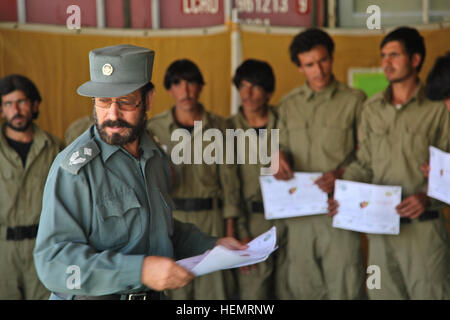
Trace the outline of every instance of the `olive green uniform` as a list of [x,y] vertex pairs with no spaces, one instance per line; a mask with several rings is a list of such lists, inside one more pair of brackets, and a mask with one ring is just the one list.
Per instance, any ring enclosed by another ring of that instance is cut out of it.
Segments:
[[50,294],[40,282],[37,276],[32,255],[35,243],[35,234],[41,211],[43,189],[51,164],[63,146],[61,140],[33,125],[34,137],[26,161],[24,168],[19,154],[9,146],[4,135],[4,125],[0,134],[0,175],[1,179],[0,188],[0,257],[0,299],[47,299]]
[[[357,161],[351,164],[344,173],[344,179],[366,182],[383,185],[398,185],[402,187],[402,199],[419,192],[426,192],[426,181],[419,167],[429,160],[429,146],[432,145],[445,151],[449,151],[449,115],[443,103],[429,101],[424,94],[424,87],[420,85],[414,95],[403,105],[398,108],[391,103],[392,92],[390,86],[383,92],[377,94],[367,101],[362,114]],[[411,220],[401,224],[399,235],[369,235],[369,265],[376,265],[380,267],[381,275],[381,288],[368,290],[369,297],[375,299],[450,299],[448,237],[445,227],[444,217],[440,212],[443,204],[433,199],[426,213],[434,210],[440,213],[434,218],[422,222],[423,218]]]
[[[101,140],[96,128],[93,126],[57,156],[50,170],[44,191],[42,212],[34,255],[37,272],[44,285],[53,292],[51,299],[71,299],[75,296],[96,296],[148,292],[149,288],[142,284],[141,279],[143,259],[147,256],[178,257],[182,258],[200,254],[214,246],[218,239],[201,233],[194,225],[182,223],[172,218],[173,203],[170,197],[171,181],[168,159],[152,138],[144,131],[139,140],[139,158],[134,157],[121,146],[111,145]],[[70,267],[78,267],[79,285],[70,285],[71,276],[76,276]]]
[[[283,247],[283,222],[275,220],[266,220],[264,214],[259,178],[261,174],[261,168],[266,167],[259,162],[255,163],[250,163],[250,152],[257,155],[259,154],[259,145],[261,141],[267,145],[267,155],[271,156],[271,130],[276,128],[278,115],[275,108],[268,106],[268,122],[265,128],[266,132],[257,133],[257,128],[254,133],[248,130],[253,129],[246,120],[242,107],[240,107],[238,113],[228,119],[229,124],[228,128],[242,129],[247,133],[249,131],[255,142],[246,141],[245,148],[245,163],[238,165],[238,173],[240,178],[242,198],[245,203],[245,210],[243,215],[241,215],[237,221],[237,227],[239,238],[254,238],[267,231],[273,226],[277,227],[277,245]],[[265,261],[256,265],[251,269],[249,274],[238,273],[240,298],[246,300],[263,300],[283,297],[283,293],[277,292],[278,287],[277,284],[281,281],[277,266],[282,264],[281,257],[277,254],[281,251],[279,250],[274,253]]]
[[[312,172],[327,172],[347,165],[354,159],[356,143],[357,125],[365,95],[362,91],[350,88],[334,79],[326,88],[316,93],[306,84],[293,90],[282,99],[279,110],[280,148],[287,153],[291,161],[293,171]],[[358,299],[364,297],[364,273],[359,233],[333,228],[331,218],[326,215],[312,215],[285,219],[287,230],[287,261],[288,293],[292,299]]]
[[80,118],[76,120],[70,125],[66,131],[64,136],[66,145],[68,145],[71,143],[85,131],[93,124],[94,124],[94,118],[91,114],[90,116],[85,116]]
[[[212,199],[212,207],[204,210],[173,210],[174,217],[180,221],[193,223],[202,231],[208,234],[219,237],[224,236],[225,227],[224,223],[225,219],[238,217],[240,210],[240,190],[237,174],[237,166],[230,164],[206,164],[203,159],[200,164],[194,164],[194,159],[196,147],[194,141],[201,140],[197,146],[203,155],[207,146],[213,142],[207,141],[202,141],[201,132],[194,129],[187,144],[191,146],[191,164],[182,163],[174,166],[175,178],[174,188],[171,195],[175,202],[196,199],[198,201]],[[235,289],[231,271],[227,270],[213,273],[196,278],[192,283],[183,288],[169,292],[169,297],[173,299],[228,299]],[[174,147],[183,143],[178,140],[171,141],[172,132],[179,128],[173,116],[174,108],[150,119],[147,127],[159,140],[170,157]],[[206,111],[200,106],[202,110],[202,129],[203,135],[209,129],[219,129],[225,138],[225,120],[218,116]],[[225,142],[223,155],[225,159]],[[222,201],[223,209],[219,208]]]

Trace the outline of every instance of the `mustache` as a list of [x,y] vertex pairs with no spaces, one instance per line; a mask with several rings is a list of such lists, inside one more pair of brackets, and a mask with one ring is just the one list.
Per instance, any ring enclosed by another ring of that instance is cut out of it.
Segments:
[[101,128],[110,127],[119,127],[134,128],[134,126],[123,120],[119,120],[121,119],[113,121],[111,120],[107,120],[102,123]]
[[20,114],[18,114],[14,116],[11,118],[11,122],[12,121],[16,119],[23,119],[26,117]]

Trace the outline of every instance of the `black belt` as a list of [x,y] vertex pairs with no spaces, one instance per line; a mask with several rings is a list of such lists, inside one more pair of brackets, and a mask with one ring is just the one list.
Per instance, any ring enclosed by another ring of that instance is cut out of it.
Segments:
[[[420,222],[437,219],[439,216],[439,211],[426,211],[418,217],[419,222]],[[412,219],[406,217],[402,217],[401,219],[400,217],[400,223],[411,223],[412,221]]]
[[16,241],[28,239],[32,239],[36,238],[37,235],[38,225],[33,225],[29,226],[22,226],[12,227],[14,228],[9,227],[7,228],[7,232],[6,239],[9,240],[14,240]]
[[[175,210],[186,211],[214,210],[214,199],[212,198],[188,198],[184,199],[180,198],[175,198],[173,200],[175,204]],[[221,199],[217,199],[218,207],[219,209],[223,207]]]
[[[72,300],[161,300],[161,293],[156,291],[148,291],[150,292],[136,293],[125,295],[111,294],[113,295],[91,296],[86,296],[76,295],[72,297]],[[69,295],[60,293],[53,292],[53,294],[65,300],[68,300]]]
[[264,207],[263,202],[259,201],[254,201],[252,202],[251,203],[251,212],[254,213],[260,213],[264,214]]

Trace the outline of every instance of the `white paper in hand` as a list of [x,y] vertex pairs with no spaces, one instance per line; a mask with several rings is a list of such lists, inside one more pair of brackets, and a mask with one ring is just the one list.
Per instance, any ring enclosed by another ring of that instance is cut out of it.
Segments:
[[335,190],[334,197],[339,203],[338,213],[333,218],[333,227],[373,234],[399,234],[400,230],[400,217],[394,208],[401,202],[401,186],[384,186],[355,182],[341,180],[337,179],[335,183]]
[[430,153],[430,169],[428,183],[428,188],[427,195],[434,198],[447,203],[450,204],[450,154],[440,150],[432,146],[429,147]]
[[230,250],[222,246],[217,246],[201,255],[200,255],[176,261],[181,266],[198,276],[221,270],[240,267],[257,263],[264,261],[269,257],[271,253],[277,249],[276,244],[276,227],[272,227],[270,230],[248,243],[249,247],[245,250]]
[[328,212],[327,207],[328,195],[319,188],[314,182],[323,175],[320,173],[315,173],[295,172],[293,179],[286,181],[277,180],[272,176],[260,176],[260,182],[265,212],[265,217],[267,220],[319,214],[324,214]]

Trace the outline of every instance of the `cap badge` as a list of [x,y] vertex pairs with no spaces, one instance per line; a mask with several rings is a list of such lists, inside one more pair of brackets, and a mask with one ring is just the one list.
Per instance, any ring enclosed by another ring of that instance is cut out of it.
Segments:
[[102,70],[103,75],[108,76],[110,76],[113,72],[114,70],[111,64],[107,63],[103,65]]

